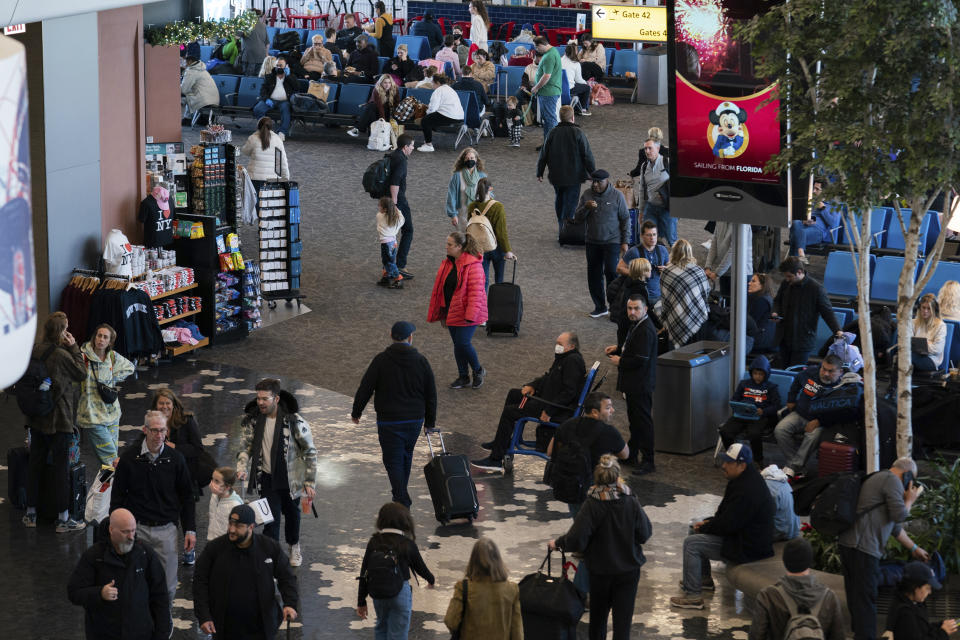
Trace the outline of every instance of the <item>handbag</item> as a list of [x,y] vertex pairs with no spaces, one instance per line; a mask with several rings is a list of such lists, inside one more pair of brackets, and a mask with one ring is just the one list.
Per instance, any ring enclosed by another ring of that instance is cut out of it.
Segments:
[[322,102],[327,102],[329,95],[330,87],[331,86],[322,82],[310,81],[308,87],[307,93],[315,97]]
[[[563,574],[562,567],[566,562],[565,553],[561,551],[561,573],[555,577],[551,576],[551,557],[552,551],[548,551],[547,555],[537,572],[526,576],[519,582],[519,595],[522,613],[545,617],[558,621],[566,626],[577,625],[585,609],[586,594],[582,592]],[[546,574],[542,573],[545,564],[547,568]]]
[[86,497],[86,505],[84,513],[85,519],[89,522],[99,522],[105,520],[109,515],[109,509],[112,492],[112,482],[114,471],[112,468],[102,468],[96,477]]
[[105,404],[110,405],[117,401],[119,393],[119,391],[116,387],[108,385],[100,381],[98,371],[100,363],[95,362],[91,360],[90,364],[93,370],[97,385],[98,392],[102,400]]
[[468,579],[464,579],[462,582],[462,608],[461,619],[456,630],[453,631],[451,635],[451,640],[459,640],[460,638],[467,610]]

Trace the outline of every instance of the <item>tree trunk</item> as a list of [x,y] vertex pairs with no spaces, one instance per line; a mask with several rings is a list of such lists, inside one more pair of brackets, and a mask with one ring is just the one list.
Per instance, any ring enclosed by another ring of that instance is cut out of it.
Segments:
[[919,229],[926,211],[922,200],[918,202],[910,201],[911,209],[908,220],[904,220],[899,205],[895,204],[897,219],[890,224],[910,224],[905,233],[904,265],[899,279],[897,309],[897,457],[911,457],[913,448],[912,417],[912,375],[911,340],[913,336],[913,307],[916,297],[915,277],[919,247]]
[[[877,413],[876,362],[870,317],[870,282],[869,259],[872,238],[870,208],[866,207],[860,221],[859,236],[847,239],[854,259],[858,286],[857,307],[862,357],[864,361],[863,373],[865,424],[866,459],[867,472],[871,473],[879,470],[879,438]],[[857,227],[853,211],[847,210],[847,227],[853,235]]]

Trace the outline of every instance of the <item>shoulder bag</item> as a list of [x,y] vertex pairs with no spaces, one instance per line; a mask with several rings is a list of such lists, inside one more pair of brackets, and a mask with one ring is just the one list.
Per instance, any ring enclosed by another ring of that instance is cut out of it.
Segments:
[[119,391],[115,386],[111,386],[100,381],[98,372],[100,363],[89,360],[88,361],[92,368],[96,380],[97,388],[100,397],[105,404],[111,405],[118,400]]
[[468,579],[465,578],[462,582],[462,608],[461,619],[456,630],[451,633],[451,640],[459,640],[461,636],[467,610],[468,584]]

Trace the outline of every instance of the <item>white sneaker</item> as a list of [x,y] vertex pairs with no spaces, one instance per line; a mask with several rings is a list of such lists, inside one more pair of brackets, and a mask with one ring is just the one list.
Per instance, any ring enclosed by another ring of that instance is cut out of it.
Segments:
[[430,143],[425,143],[423,144],[417,148],[418,151],[425,152],[434,152],[434,146]]
[[355,138],[359,136],[359,133],[358,128],[354,127],[352,128],[351,128],[346,131],[347,135],[348,135]]
[[302,563],[303,558],[302,557],[301,548],[299,543],[289,546],[289,562],[291,567],[300,567]]

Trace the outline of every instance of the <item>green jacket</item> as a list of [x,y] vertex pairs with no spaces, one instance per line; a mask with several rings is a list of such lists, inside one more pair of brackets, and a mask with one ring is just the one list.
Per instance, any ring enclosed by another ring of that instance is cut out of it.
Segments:
[[87,427],[98,425],[108,426],[118,424],[121,413],[119,399],[110,405],[103,402],[97,389],[97,381],[112,387],[124,380],[134,372],[134,365],[126,358],[112,350],[107,353],[105,361],[101,361],[90,342],[85,342],[81,349],[87,376],[82,380],[77,412],[77,422],[80,426]]
[[468,580],[467,607],[465,620],[463,614],[462,589],[463,579],[454,584],[454,593],[449,604],[444,620],[445,625],[452,631],[456,630],[463,619],[460,637],[463,640],[485,640],[494,638],[502,640],[524,640],[518,585],[508,580],[499,582]]
[[502,203],[498,201],[492,201],[492,205],[486,201],[474,201],[469,204],[466,210],[468,220],[474,209],[483,212],[485,207],[490,204],[490,206],[485,215],[491,223],[497,242],[497,248],[505,253],[512,252],[508,236],[504,208]]
[[[78,345],[74,343],[71,347],[57,346],[46,360],[47,372],[52,381],[51,389],[55,400],[54,410],[46,415],[29,419],[28,425],[46,435],[57,433],[72,433],[75,427],[79,389],[79,384],[86,376],[83,358]],[[51,345],[47,342],[34,345],[32,357],[40,358]]]

